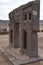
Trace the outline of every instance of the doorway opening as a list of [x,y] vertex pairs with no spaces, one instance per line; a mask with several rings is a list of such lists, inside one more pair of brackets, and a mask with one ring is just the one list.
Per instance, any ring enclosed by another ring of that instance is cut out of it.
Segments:
[[13,43],[13,30],[11,28],[11,43]]
[[26,49],[27,49],[27,33],[24,29],[23,34],[23,48]]
[[19,23],[15,23],[15,34],[14,35],[15,39],[14,37],[15,43],[15,47],[18,48],[19,48]]

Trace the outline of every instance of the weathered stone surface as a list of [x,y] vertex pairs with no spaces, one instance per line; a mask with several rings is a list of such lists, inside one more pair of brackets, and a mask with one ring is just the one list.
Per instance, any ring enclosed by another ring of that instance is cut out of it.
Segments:
[[[27,58],[27,56],[25,55],[21,55],[20,52],[18,53],[19,50],[16,51],[16,49],[14,49],[15,52],[13,52],[15,54],[16,53],[16,55],[14,56],[11,54],[11,52],[9,48],[8,50],[6,49],[6,51],[4,51],[5,49],[4,48],[0,48],[0,52],[3,53],[3,55],[6,57],[6,59],[8,59],[13,65],[38,65],[38,64],[41,65],[42,62],[41,61],[43,61],[43,57],[37,57],[37,58]],[[6,54],[6,52],[8,53]],[[22,56],[20,57],[20,55]],[[3,51],[2,51],[3,50]],[[3,51],[4,51],[4,52]],[[42,51],[41,51],[42,52]],[[18,55],[18,56],[17,56]],[[24,57],[24,58],[23,57]],[[27,58],[27,59],[26,58]]]
[[32,57],[38,57],[38,40],[37,33],[39,30],[39,22],[40,8],[40,1],[38,0],[39,1],[35,0],[37,1],[33,1],[21,6],[14,10],[9,14],[10,22],[11,26],[10,27],[10,33],[12,29],[13,32],[10,34],[9,32],[10,36],[11,40],[12,38],[12,43],[10,39],[10,42],[11,46],[15,48],[19,48],[22,50],[20,51],[27,55],[31,58]]

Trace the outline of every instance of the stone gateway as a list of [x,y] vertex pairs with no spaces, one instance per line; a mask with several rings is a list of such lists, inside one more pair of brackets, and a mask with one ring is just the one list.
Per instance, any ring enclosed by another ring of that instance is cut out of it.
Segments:
[[10,39],[9,37],[10,41],[9,39],[10,45],[10,46],[16,48],[20,48],[20,51],[25,54],[29,56],[30,58],[37,57],[38,57],[38,38],[37,33],[39,30],[39,22],[40,8],[40,1],[38,0],[34,0],[36,1],[32,1],[15,9],[9,13],[10,24],[9,25],[9,31],[10,29],[9,33]]

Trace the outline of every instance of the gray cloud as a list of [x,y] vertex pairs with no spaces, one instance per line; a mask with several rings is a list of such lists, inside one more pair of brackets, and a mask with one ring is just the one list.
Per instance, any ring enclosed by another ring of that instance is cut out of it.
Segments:
[[[33,0],[0,0],[0,19],[8,19],[8,16],[9,12],[23,4],[27,3],[28,2]],[[40,19],[43,19],[43,0],[41,0],[41,2],[40,6],[41,4],[40,9]]]
[[4,5],[4,3],[0,1],[0,5]]

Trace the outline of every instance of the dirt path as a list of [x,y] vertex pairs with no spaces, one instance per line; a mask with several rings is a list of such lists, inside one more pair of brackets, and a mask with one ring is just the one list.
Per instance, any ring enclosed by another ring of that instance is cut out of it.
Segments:
[[0,46],[7,47],[9,46],[9,35],[7,34],[5,35],[0,35]]
[[[9,35],[0,35],[0,46],[4,47],[8,47],[9,43]],[[7,60],[9,59],[6,59],[4,55],[0,52],[0,65],[13,65]]]
[[0,65],[12,65],[8,60],[8,58],[7,60],[1,52],[0,53]]

